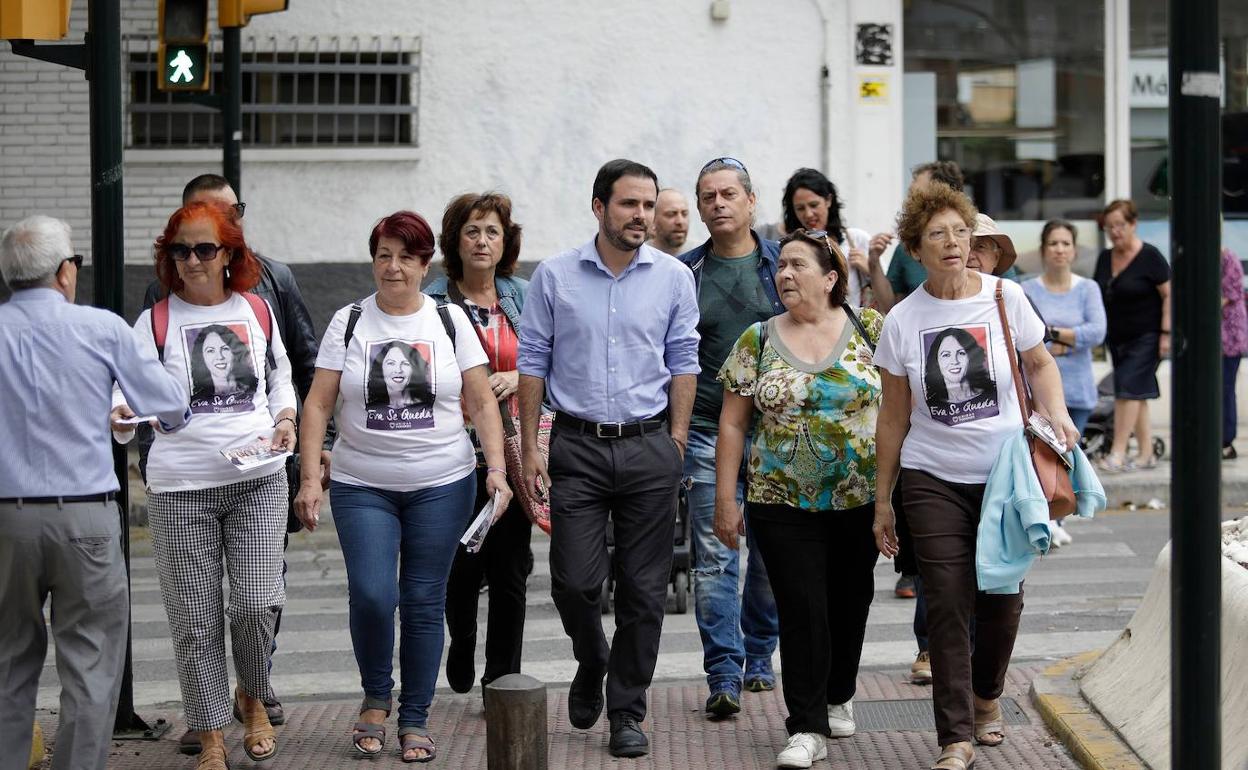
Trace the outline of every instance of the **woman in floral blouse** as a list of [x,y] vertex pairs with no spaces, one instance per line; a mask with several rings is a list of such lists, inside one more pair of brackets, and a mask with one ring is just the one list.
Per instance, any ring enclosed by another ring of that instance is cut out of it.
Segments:
[[852,704],[869,607],[874,593],[873,569],[878,555],[872,532],[876,466],[874,432],[881,391],[881,379],[870,354],[884,319],[875,310],[863,310],[860,323],[871,339],[864,339],[846,305],[846,259],[822,231],[797,230],[782,242],[776,281],[786,312],[743,332],[718,375],[725,388],[717,450],[716,534],[728,547],[735,548],[744,523],[735,495],[746,434],[753,432],[747,483],[751,533],[767,567],[778,610],[789,742],[777,759],[779,767],[805,767],[827,755],[825,737],[848,737],[855,732]]

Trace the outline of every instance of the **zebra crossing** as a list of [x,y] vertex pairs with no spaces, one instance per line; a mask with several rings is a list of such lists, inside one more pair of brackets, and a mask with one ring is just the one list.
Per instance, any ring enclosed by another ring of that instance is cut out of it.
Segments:
[[[1070,525],[1076,542],[1039,560],[1027,580],[1024,612],[1014,660],[1063,657],[1109,644],[1127,623],[1142,597],[1156,552],[1142,554],[1121,529],[1136,527],[1130,514],[1116,514]],[[294,535],[288,552],[287,601],[273,664],[274,689],[283,699],[358,694],[359,680],[348,631],[346,573],[333,531]],[[132,609],[134,697],[137,706],[152,706],[180,701],[172,648],[152,557],[136,555],[132,561]],[[577,668],[550,595],[549,538],[534,531],[535,568],[529,582],[523,672],[550,683],[570,682]],[[895,598],[893,564],[881,559],[875,570],[876,595],[870,613],[862,661],[863,668],[908,668],[917,650],[911,630],[914,601]],[[669,596],[655,680],[695,680],[703,677],[701,645],[690,600],[688,614],[676,614],[674,597]],[[59,693],[54,650],[49,648],[38,696],[39,708],[55,708]],[[484,627],[488,596],[480,596],[477,676],[483,668]],[[609,638],[613,624],[612,614],[603,616]],[[439,688],[447,688],[444,672],[440,672]]]

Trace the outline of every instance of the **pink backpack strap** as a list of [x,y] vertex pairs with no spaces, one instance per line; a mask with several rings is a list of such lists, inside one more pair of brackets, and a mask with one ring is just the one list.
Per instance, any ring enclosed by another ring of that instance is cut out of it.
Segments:
[[169,301],[167,297],[155,303],[151,309],[150,318],[153,336],[159,360],[164,363],[164,354],[170,318]]
[[246,299],[259,323],[267,343],[272,340],[272,317],[270,309],[264,299],[254,293],[248,292],[242,292],[243,299]]

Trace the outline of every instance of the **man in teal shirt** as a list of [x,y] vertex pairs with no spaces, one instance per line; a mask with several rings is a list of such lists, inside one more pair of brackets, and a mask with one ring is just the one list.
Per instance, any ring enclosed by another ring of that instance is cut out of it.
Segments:
[[[742,685],[753,691],[771,690],[776,682],[770,660],[777,646],[778,624],[775,605],[762,561],[755,548],[749,550],[744,591],[738,598],[739,555],[716,539],[713,529],[715,502],[715,452],[723,389],[716,376],[739,336],[749,326],[784,311],[774,284],[780,244],[760,237],[751,228],[755,210],[755,197],[748,172],[740,160],[719,157],[703,166],[696,183],[697,209],[711,236],[707,242],[679,257],[694,273],[699,309],[699,373],[685,460],[693,552],[696,617],[704,650],[704,665],[710,691],[705,710],[714,717],[725,717],[739,712]],[[743,481],[736,492],[739,505],[743,502]]]

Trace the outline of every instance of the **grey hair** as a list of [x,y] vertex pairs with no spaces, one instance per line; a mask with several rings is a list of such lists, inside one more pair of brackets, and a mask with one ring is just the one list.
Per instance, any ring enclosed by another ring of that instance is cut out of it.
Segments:
[[747,195],[753,194],[752,182],[749,174],[745,169],[726,163],[721,160],[716,160],[704,167],[699,174],[695,186],[695,191],[700,198],[700,182],[706,175],[720,171],[727,170],[735,172],[742,187]]
[[0,240],[0,275],[13,288],[28,287],[46,282],[72,254],[71,228],[65,221],[42,215],[34,215],[21,220],[5,232]]

